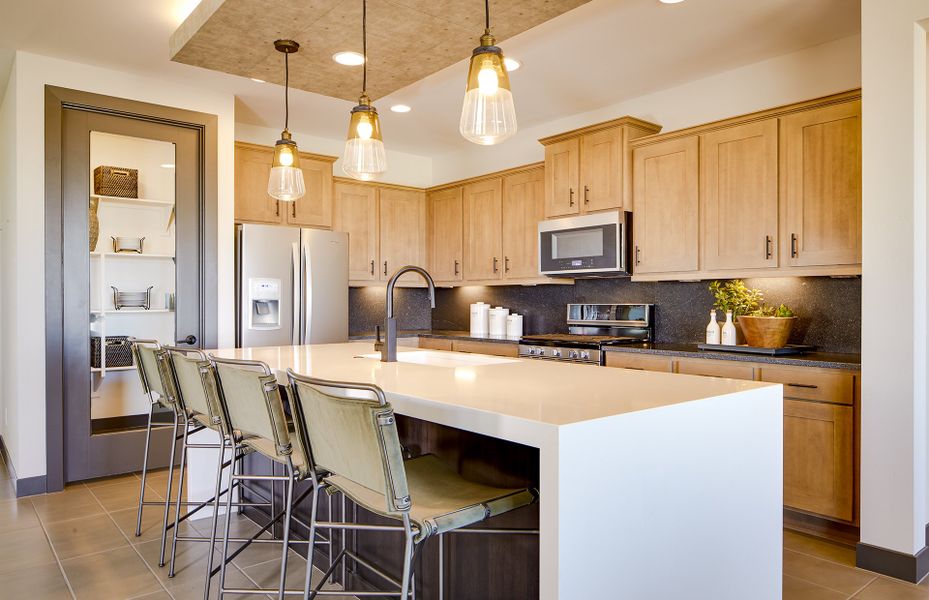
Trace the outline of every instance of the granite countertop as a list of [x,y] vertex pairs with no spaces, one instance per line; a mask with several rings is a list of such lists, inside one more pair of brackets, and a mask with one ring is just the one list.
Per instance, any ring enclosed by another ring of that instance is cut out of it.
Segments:
[[852,353],[809,352],[790,356],[775,356],[730,352],[724,352],[700,350],[696,344],[663,343],[639,344],[611,346],[605,347],[606,351],[641,353],[669,356],[775,364],[794,366],[813,367],[852,370],[861,370],[861,355]]
[[[696,344],[674,343],[647,343],[604,347],[606,351],[638,353],[706,359],[736,361],[810,367],[840,369],[857,371],[861,369],[861,355],[856,353],[809,352],[790,356],[775,356],[729,352],[701,351]],[[518,339],[487,335],[475,336],[466,331],[448,330],[403,330],[398,332],[398,337],[413,337],[438,338],[516,344]],[[350,340],[369,340],[374,338],[374,332],[350,336]]]

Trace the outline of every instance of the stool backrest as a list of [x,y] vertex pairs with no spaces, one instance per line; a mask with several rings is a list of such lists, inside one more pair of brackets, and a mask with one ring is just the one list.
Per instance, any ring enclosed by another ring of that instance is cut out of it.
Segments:
[[292,441],[289,432],[281,394],[275,378],[266,364],[262,362],[218,358],[210,356],[216,372],[221,401],[226,408],[230,429],[237,436],[246,437],[255,436],[273,441],[278,456],[286,456],[292,452]]
[[179,400],[187,410],[208,416],[212,425],[222,428],[227,433],[232,430],[228,429],[224,410],[220,403],[218,389],[214,367],[201,350],[169,346],[165,346],[166,363],[171,372]]
[[154,340],[146,340],[130,338],[131,349],[144,392],[150,395],[154,391],[159,397],[159,401],[166,406],[173,406],[175,402],[175,394],[164,361],[164,351],[158,342]]
[[376,385],[332,381],[302,376],[288,369],[292,397],[296,406],[295,423],[310,450],[311,467],[339,475],[386,496],[386,512],[395,514],[409,511],[411,504],[395,416],[381,389]]

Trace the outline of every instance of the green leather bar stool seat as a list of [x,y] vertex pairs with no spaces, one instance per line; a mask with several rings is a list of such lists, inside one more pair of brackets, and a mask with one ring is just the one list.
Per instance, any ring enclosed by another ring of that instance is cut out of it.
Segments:
[[[418,528],[417,541],[436,535],[478,523],[488,518],[535,503],[536,495],[528,489],[511,489],[489,486],[467,480],[434,455],[424,455],[403,461],[410,496],[413,501],[409,513],[410,519]],[[389,513],[383,509],[388,504],[383,494],[338,475],[323,478],[326,482],[366,509],[386,517],[401,518],[399,513]]]

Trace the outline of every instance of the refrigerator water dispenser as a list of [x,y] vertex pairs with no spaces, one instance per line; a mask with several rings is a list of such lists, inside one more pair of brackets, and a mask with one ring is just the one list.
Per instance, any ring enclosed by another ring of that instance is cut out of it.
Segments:
[[248,278],[248,287],[250,312],[249,329],[277,329],[281,328],[280,311],[281,291],[282,287],[280,279],[256,278]]

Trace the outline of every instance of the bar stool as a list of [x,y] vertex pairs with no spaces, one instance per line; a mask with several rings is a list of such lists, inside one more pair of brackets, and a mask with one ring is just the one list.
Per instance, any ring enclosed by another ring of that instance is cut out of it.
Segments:
[[310,487],[298,497],[294,498],[294,483],[307,479],[312,474],[306,450],[301,440],[288,425],[280,389],[267,365],[259,361],[252,361],[217,358],[211,355],[210,359],[215,369],[220,400],[225,408],[234,441],[283,466],[285,475],[253,475],[238,473],[232,475],[232,482],[258,480],[284,482],[284,510],[277,515],[272,515],[272,520],[258,534],[266,530],[283,517],[282,550],[279,585],[277,589],[241,589],[224,587],[226,566],[244,547],[239,548],[234,554],[229,554],[229,533],[232,503],[230,494],[226,499],[226,527],[224,531],[219,593],[220,600],[227,594],[275,594],[282,600],[285,593],[300,593],[293,590],[285,590],[285,584],[289,547],[294,544],[305,544],[309,546],[308,555],[312,556],[315,531],[311,526],[307,541],[290,539],[293,506],[315,491],[316,487]]
[[[182,417],[174,395],[165,383],[170,381],[170,375],[166,373],[162,359],[163,351],[161,345],[156,340],[149,340],[130,338],[131,350],[144,393],[148,395],[151,403],[146,432],[145,443],[135,537],[141,536],[143,510],[144,506],[163,506],[163,521],[160,552],[160,566],[164,566],[164,558],[168,526],[176,448],[179,438],[178,431]],[[173,430],[169,455],[167,485],[164,502],[145,501],[145,494],[154,412],[159,408],[169,409],[173,417]]]
[[[296,425],[305,447],[310,449],[310,475],[315,491],[312,502],[310,540],[317,527],[346,530],[403,531],[405,538],[402,575],[399,582],[353,552],[343,548],[331,564],[316,587],[312,588],[312,567],[307,569],[304,598],[326,595],[372,595],[371,591],[321,590],[340,562],[348,558],[399,588],[399,592],[376,592],[383,596],[398,596],[404,600],[410,597],[414,560],[427,538],[451,532],[533,503],[537,498],[536,490],[499,488],[467,481],[432,454],[404,460],[393,409],[378,386],[371,384],[328,381],[299,375],[288,368]],[[345,522],[320,522],[316,515],[319,492],[333,489],[341,492],[359,506],[371,512],[400,522],[398,526],[368,525]]]

